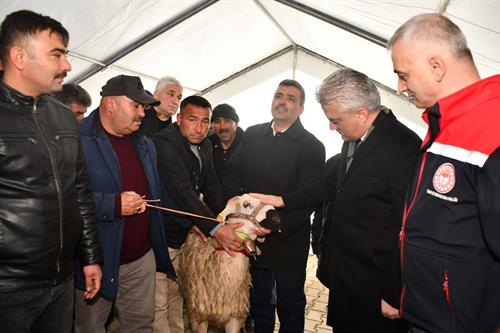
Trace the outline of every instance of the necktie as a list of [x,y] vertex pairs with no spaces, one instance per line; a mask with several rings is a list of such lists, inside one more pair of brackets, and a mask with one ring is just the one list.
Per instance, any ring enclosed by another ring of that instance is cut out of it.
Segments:
[[358,141],[350,141],[347,153],[346,168],[346,172],[347,172],[353,160],[354,154],[356,150],[359,146],[361,142],[361,140],[356,140]]

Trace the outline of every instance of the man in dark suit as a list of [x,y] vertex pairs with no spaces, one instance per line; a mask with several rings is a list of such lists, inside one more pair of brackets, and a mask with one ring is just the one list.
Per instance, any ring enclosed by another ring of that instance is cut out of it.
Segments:
[[300,190],[283,195],[282,200],[264,200],[276,205],[283,204],[288,208],[314,205],[327,200],[335,193],[335,199],[329,212],[328,223],[324,226],[323,239],[325,244],[322,263],[328,263],[328,285],[330,289],[327,324],[334,327],[335,332],[380,332],[386,333],[403,331],[398,309],[400,285],[398,235],[401,225],[404,196],[410,178],[421,141],[416,134],[399,122],[390,110],[380,105],[380,96],[375,85],[366,75],[347,68],[334,73],[324,80],[318,90],[317,97],[330,123],[330,128],[340,133],[344,141],[337,172],[327,173],[323,180]]
[[[274,94],[271,107],[273,121],[250,127],[245,131],[241,145],[228,163],[228,167],[222,178],[227,194],[231,196],[249,192],[258,192],[281,193],[294,190],[317,179],[318,172],[324,165],[325,153],[323,144],[304,128],[300,120],[300,116],[304,110],[305,94],[303,87],[296,80],[283,80],[278,86]],[[306,302],[304,287],[309,246],[311,209],[287,209],[279,210],[281,221],[281,231],[268,236],[263,244],[259,245],[263,253],[251,265],[252,282],[251,303],[251,315],[255,323],[255,333],[273,333],[275,325],[275,316],[277,312],[280,322],[280,332],[304,333],[304,313]]]

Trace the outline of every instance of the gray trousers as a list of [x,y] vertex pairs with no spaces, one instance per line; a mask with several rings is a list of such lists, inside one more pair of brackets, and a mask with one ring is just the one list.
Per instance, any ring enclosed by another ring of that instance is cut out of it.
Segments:
[[[160,272],[156,272],[156,284],[155,307],[155,315],[153,327],[153,333],[185,333],[183,314],[183,299],[181,294],[179,285],[177,280],[169,279],[166,274]],[[179,260],[180,250],[178,249],[168,248],[169,255],[175,270],[177,271],[179,267]]]
[[[114,302],[117,312],[121,333],[134,333],[151,332],[154,317],[155,307],[155,276],[156,266],[154,254],[152,249],[141,258],[133,262],[119,266],[119,279],[118,292]],[[113,306],[113,302],[98,296],[89,302],[84,299],[83,295],[83,291],[76,289],[75,294],[75,333],[106,333],[105,324]]]

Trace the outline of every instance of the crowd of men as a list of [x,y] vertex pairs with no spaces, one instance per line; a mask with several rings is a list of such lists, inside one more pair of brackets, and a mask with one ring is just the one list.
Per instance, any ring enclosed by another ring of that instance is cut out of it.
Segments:
[[277,314],[281,332],[304,332],[306,299],[304,287],[311,234],[310,214],[320,205],[322,215],[314,223],[313,238],[319,259],[318,277],[330,289],[327,322],[337,332],[494,332],[500,330],[500,184],[500,74],[481,80],[463,34],[453,22],[439,13],[414,16],[397,30],[388,43],[399,87],[421,109],[430,129],[423,140],[397,120],[391,109],[382,105],[377,87],[369,77],[348,67],[330,74],[319,86],[316,97],[331,127],[345,140],[341,151],[325,164],[325,146],[300,123],[306,96],[303,86],[293,79],[279,82],[271,102],[271,121],[241,130],[236,109],[227,103],[213,107],[203,96],[182,97],[183,87],[179,80],[168,76],[161,78],[152,94],[145,90],[139,77],[118,74],[101,87],[99,106],[83,118],[92,102],[88,93],[75,83],[61,84],[72,67],[67,59],[69,33],[57,20],[25,10],[7,15],[0,28],[0,322],[2,332],[105,332],[110,315],[118,318],[121,332],[184,332],[183,301],[176,278],[180,254],[188,232],[194,227],[202,237],[212,237],[230,254],[239,250],[243,241],[234,231],[239,226],[168,214],[145,207],[148,199],[160,200],[159,205],[215,218],[230,197],[248,192],[279,208],[282,225],[278,233],[262,228],[258,231],[267,238],[258,261],[252,261],[250,318],[256,333],[273,333]]

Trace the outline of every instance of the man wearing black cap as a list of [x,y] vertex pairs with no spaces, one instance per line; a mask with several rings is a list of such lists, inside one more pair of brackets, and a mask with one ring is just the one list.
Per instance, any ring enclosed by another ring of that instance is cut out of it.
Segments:
[[[75,306],[75,332],[104,332],[104,326],[114,301],[118,314],[121,332],[151,332],[154,313],[155,285],[155,270],[171,275],[175,275],[168,254],[162,215],[159,211],[146,210],[144,198],[156,199],[162,197],[162,186],[157,169],[156,151],[151,140],[137,131],[144,116],[144,105],[158,105],[159,101],[146,94],[139,77],[120,75],[109,80],[102,88],[100,106],[81,122],[81,140],[87,163],[96,207],[96,212],[104,258],[103,273],[103,286],[96,300],[89,302],[77,300]],[[84,279],[79,268],[76,275],[76,294],[82,293]],[[171,206],[170,198],[166,194],[162,205]]]
[[209,136],[213,149],[214,163],[217,175],[220,179],[224,168],[225,164],[238,148],[240,144],[244,131],[238,126],[239,118],[234,108],[228,104],[220,104],[214,108],[211,121],[214,134]]

